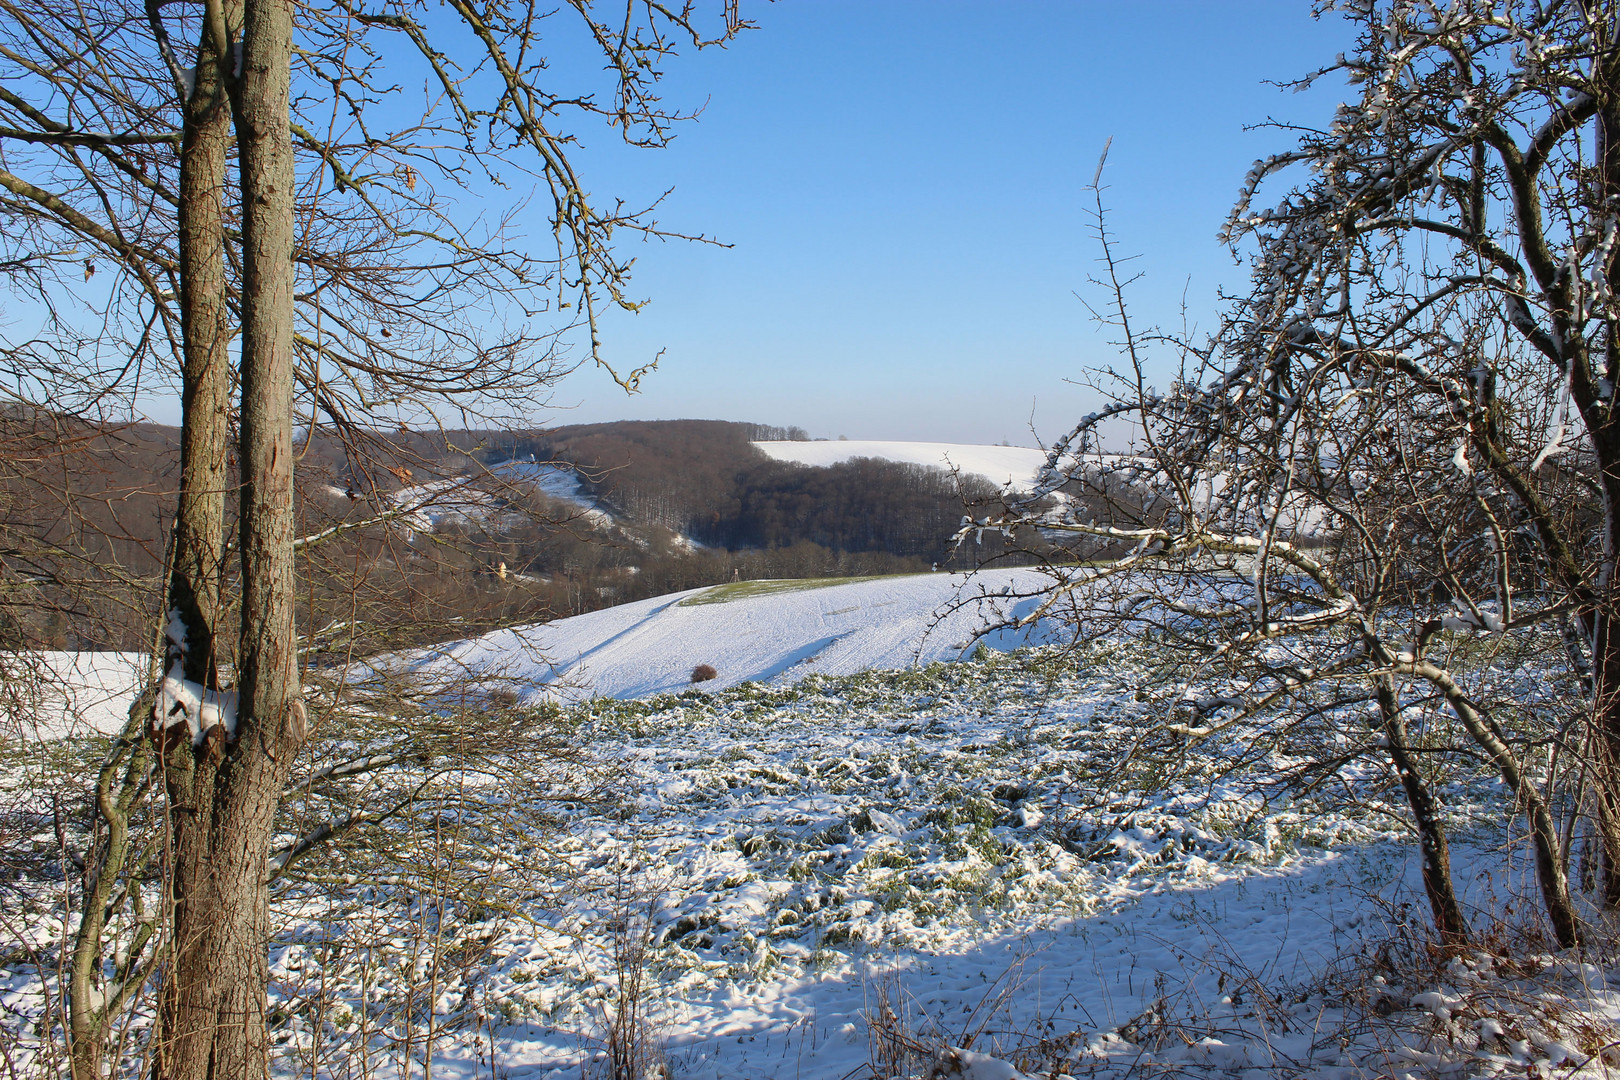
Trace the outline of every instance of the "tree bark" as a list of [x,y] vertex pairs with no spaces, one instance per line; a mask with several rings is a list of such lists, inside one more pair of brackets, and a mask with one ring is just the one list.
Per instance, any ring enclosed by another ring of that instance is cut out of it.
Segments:
[[1398,664],[1397,668],[1423,678],[1438,690],[1475,742],[1486,751],[1508,786],[1513,791],[1529,825],[1537,876],[1546,909],[1560,948],[1571,948],[1582,943],[1582,935],[1564,870],[1557,827],[1534,783],[1525,774],[1518,758],[1506,744],[1493,722],[1479,712],[1448,673],[1432,664],[1420,661]]
[[1449,845],[1437,806],[1411,755],[1404,721],[1391,677],[1378,676],[1375,689],[1379,706],[1381,726],[1389,753],[1413,812],[1422,860],[1422,878],[1442,945],[1451,948],[1466,946],[1472,932],[1456,898],[1449,859]]
[[[1620,343],[1611,326],[1601,339],[1601,351],[1581,355],[1581,367],[1598,369],[1574,372],[1575,359],[1571,359],[1573,395],[1596,455],[1603,514],[1601,563],[1592,582],[1567,583],[1573,593],[1590,598],[1590,610],[1582,614],[1591,647],[1595,762],[1593,766],[1597,825],[1602,839],[1604,873],[1601,885],[1603,907],[1620,909],[1620,634],[1615,631],[1615,589],[1620,540],[1620,421],[1604,395],[1594,391],[1592,374],[1612,378],[1620,365]],[[1595,56],[1601,59],[1593,65],[1593,91],[1598,103],[1593,122],[1600,202],[1593,207],[1594,214],[1607,214],[1620,196],[1620,54],[1614,50],[1620,9],[1612,0],[1584,0]],[[1620,251],[1611,251],[1601,270],[1612,288],[1620,279]]]
[[224,219],[227,152],[231,141],[231,110],[226,88],[233,62],[230,26],[239,25],[240,14],[211,3],[207,8],[222,17],[205,19],[197,56],[195,89],[185,108],[178,211],[181,319],[183,335],[181,473],[167,606],[185,625],[186,646],[180,659],[186,680],[218,689],[216,644],[221,610],[227,470],[230,316],[227,304]]
[[269,1066],[265,1023],[269,933],[267,891],[268,859],[277,803],[306,726],[299,691],[294,617],[292,456],[294,163],[288,119],[293,4],[289,0],[248,0],[243,9],[243,62],[232,93],[241,174],[243,253],[239,542],[241,557],[241,632],[237,660],[235,732],[215,727],[197,749],[192,804],[175,807],[175,902],[166,1041],[160,1049],[160,1076],[179,1080],[264,1076]]
[[[219,689],[217,646],[222,610],[227,474],[230,330],[225,259],[225,176],[232,121],[227,85],[234,76],[232,29],[241,20],[227,18],[223,5],[207,4],[198,50],[193,93],[185,106],[180,172],[179,242],[183,339],[181,473],[167,602],[169,632],[163,670],[208,690]],[[194,952],[206,942],[196,924],[220,903],[213,894],[212,831],[224,732],[193,748],[183,726],[165,727],[161,716],[154,727],[166,791],[171,830],[169,887],[175,960],[162,988],[153,1050],[157,1076],[196,1075],[196,1062],[208,1060],[209,1031],[218,1023],[214,992],[201,973]]]

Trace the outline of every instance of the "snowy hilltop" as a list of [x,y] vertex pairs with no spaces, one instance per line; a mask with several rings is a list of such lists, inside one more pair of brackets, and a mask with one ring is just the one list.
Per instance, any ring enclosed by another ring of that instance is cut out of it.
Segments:
[[1024,447],[926,442],[842,439],[837,441],[756,441],[753,445],[773,459],[818,467],[825,467],[858,458],[871,458],[948,469],[985,477],[996,485],[1022,491],[1031,490],[1047,457],[1047,451]]

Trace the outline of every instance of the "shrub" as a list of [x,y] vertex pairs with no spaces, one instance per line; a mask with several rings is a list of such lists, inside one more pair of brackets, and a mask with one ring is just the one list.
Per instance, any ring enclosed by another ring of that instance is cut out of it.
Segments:
[[706,664],[699,664],[693,670],[691,674],[691,682],[695,683],[712,680],[717,677],[717,671],[712,665]]

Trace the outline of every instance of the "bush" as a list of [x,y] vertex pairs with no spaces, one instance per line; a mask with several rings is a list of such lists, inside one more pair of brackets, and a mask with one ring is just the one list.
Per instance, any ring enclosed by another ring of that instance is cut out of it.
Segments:
[[715,668],[708,664],[700,664],[695,667],[691,674],[691,682],[695,683],[712,680],[717,677],[717,672]]

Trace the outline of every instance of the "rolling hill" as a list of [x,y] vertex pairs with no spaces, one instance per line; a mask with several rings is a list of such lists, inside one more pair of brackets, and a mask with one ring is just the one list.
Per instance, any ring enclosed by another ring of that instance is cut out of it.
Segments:
[[548,623],[501,630],[413,655],[408,666],[422,675],[454,678],[466,673],[499,680],[522,702],[591,697],[637,698],[688,687],[698,665],[710,665],[717,674],[704,688],[721,689],[747,681],[788,684],[808,674],[839,675],[961,659],[981,644],[1004,651],[1053,639],[1058,627],[999,628],[1034,611],[1037,601],[1029,595],[1047,579],[1034,570],[984,571],[977,575],[938,573],[855,579],[805,579],[738,582],[666,595]]
[[[1046,580],[1034,570],[1012,569],[970,575],[939,573],[851,579],[791,579],[739,582],[689,590],[553,621],[506,629],[376,662],[375,669],[397,673],[401,666],[423,679],[452,681],[467,675],[491,681],[520,702],[575,701],[594,696],[633,699],[689,687],[694,668],[707,663],[717,672],[702,688],[716,691],[748,681],[785,685],[809,675],[849,675],[877,668],[897,669],[963,659],[981,644],[1000,652],[1059,639],[1061,627],[1046,624],[1018,630],[1001,626],[1032,613],[1037,601],[1028,595]],[[113,732],[122,724],[145,666],[139,653],[88,652],[40,654],[52,676],[51,697],[38,703],[35,732],[48,738],[85,730]]]

